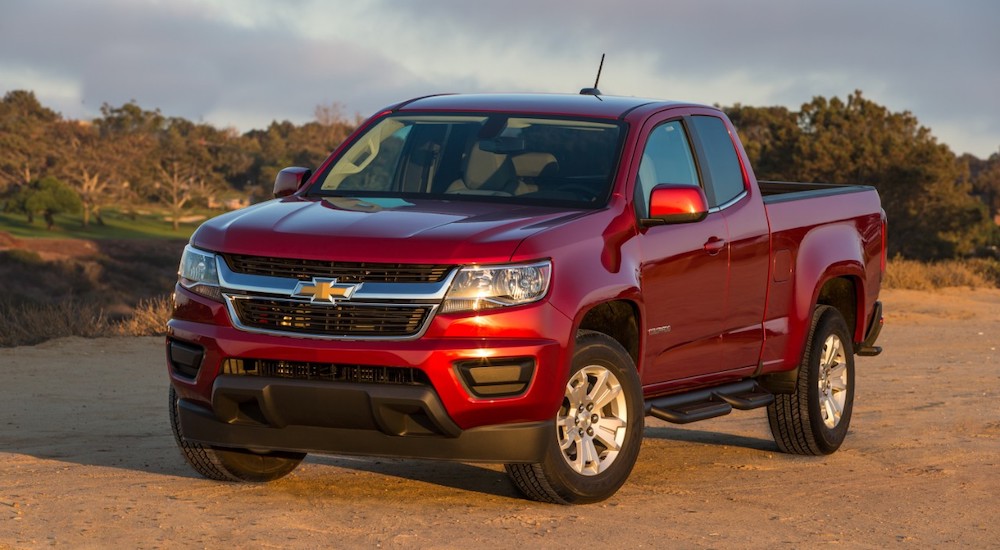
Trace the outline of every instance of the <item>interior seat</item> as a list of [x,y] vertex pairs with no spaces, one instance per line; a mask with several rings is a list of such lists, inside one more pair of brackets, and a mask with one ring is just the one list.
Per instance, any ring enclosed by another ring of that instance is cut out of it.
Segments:
[[462,178],[456,180],[447,188],[446,193],[461,194],[473,194],[509,196],[513,194],[520,183],[513,163],[508,155],[489,152],[479,148],[477,143],[472,149],[465,161],[465,165]]
[[513,164],[520,183],[515,191],[515,195],[519,195],[538,191],[538,186],[535,178],[553,176],[558,172],[559,165],[557,159],[551,153],[537,152],[527,152],[512,157]]

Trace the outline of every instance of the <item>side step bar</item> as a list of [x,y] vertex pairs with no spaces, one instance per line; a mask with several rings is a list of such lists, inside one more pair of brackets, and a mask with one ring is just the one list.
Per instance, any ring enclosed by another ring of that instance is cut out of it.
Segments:
[[729,414],[733,409],[748,410],[766,406],[774,401],[774,395],[761,387],[752,379],[734,383],[646,400],[644,413],[672,423],[684,424]]

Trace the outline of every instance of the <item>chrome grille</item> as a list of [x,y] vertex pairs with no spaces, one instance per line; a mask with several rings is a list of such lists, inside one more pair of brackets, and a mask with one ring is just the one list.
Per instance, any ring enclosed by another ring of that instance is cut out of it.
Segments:
[[452,267],[448,265],[354,262],[335,262],[301,259],[263,257],[232,254],[227,254],[223,257],[233,273],[310,280],[315,277],[335,278],[342,283],[374,282],[381,283],[421,283],[442,281]]
[[433,308],[431,304],[400,305],[396,304],[351,303],[347,302],[335,305],[314,304],[304,301],[252,297],[231,299],[241,325],[256,329],[322,336],[371,337],[403,337],[417,335]]

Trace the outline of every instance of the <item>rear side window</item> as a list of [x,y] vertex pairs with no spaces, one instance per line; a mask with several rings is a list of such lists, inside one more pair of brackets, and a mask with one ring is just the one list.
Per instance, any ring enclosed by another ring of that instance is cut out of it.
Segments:
[[711,184],[714,193],[710,194],[711,207],[718,206],[727,203],[741,194],[745,189],[742,171],[732,139],[724,123],[720,118],[709,116],[694,116],[692,119],[699,139],[706,155]]

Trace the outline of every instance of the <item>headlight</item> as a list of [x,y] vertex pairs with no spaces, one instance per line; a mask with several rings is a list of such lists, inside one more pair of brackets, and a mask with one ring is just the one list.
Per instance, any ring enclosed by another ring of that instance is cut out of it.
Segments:
[[178,279],[180,284],[187,289],[213,299],[222,301],[215,254],[204,252],[187,245],[184,250],[178,272]]
[[530,264],[516,264],[500,266],[472,266],[463,268],[455,277],[446,295],[441,309],[442,313],[461,311],[472,311],[531,303],[544,297],[548,289],[551,271],[551,261],[546,261]]

